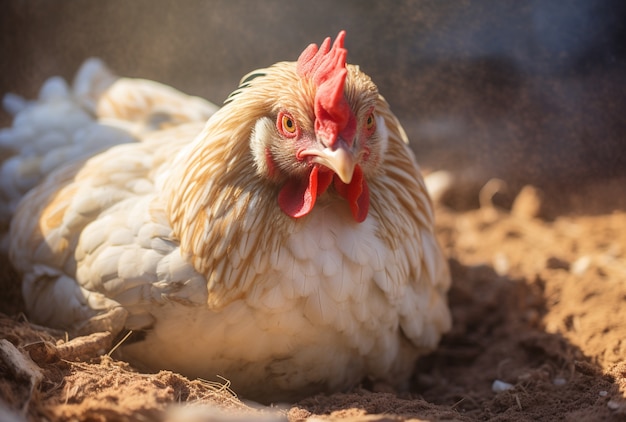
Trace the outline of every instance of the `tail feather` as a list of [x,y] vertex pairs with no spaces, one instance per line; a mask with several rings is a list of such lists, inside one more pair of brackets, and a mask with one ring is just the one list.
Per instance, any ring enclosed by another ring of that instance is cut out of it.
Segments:
[[7,93],[3,99],[2,105],[3,109],[13,116],[17,115],[20,111],[27,107],[28,103],[24,98],[18,95],[11,93]]
[[[36,100],[28,101],[14,94],[5,96],[3,104],[9,113],[14,113],[13,126],[0,130],[0,157],[4,160],[0,165],[0,229],[6,228],[19,200],[47,174],[48,169],[42,168],[41,163],[49,156],[72,145],[76,140],[75,134],[86,127],[95,123],[94,118],[74,101],[66,82],[62,78],[52,77],[44,83]],[[47,165],[57,167],[76,157],[63,157],[63,159]]]
[[[124,143],[140,141],[147,133],[189,122],[206,121],[219,107],[203,99],[186,95],[170,87],[151,81],[140,79],[120,78],[110,71],[100,59],[87,59],[78,71],[71,88],[62,77],[51,77],[42,85],[37,100],[27,100],[15,94],[4,95],[2,105],[14,118],[11,127],[0,129],[0,233],[6,233],[12,215],[22,197],[55,169],[79,159],[84,159],[112,146]],[[0,251],[6,242],[0,239]]]
[[97,104],[100,98],[119,78],[107,67],[103,61],[97,58],[89,58],[83,64],[78,71],[73,82],[73,94],[79,103],[92,114],[96,115]]

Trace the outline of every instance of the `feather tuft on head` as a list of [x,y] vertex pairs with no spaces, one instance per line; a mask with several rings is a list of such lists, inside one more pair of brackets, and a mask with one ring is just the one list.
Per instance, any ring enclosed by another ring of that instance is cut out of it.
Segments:
[[354,117],[344,96],[344,86],[347,73],[346,64],[347,51],[344,47],[345,31],[341,31],[330,49],[330,38],[326,38],[318,50],[317,44],[310,44],[301,54],[297,62],[297,72],[302,77],[310,78],[317,88],[314,102],[315,122],[315,132],[323,137],[328,146],[333,146],[340,134],[346,142],[351,143],[355,124]]

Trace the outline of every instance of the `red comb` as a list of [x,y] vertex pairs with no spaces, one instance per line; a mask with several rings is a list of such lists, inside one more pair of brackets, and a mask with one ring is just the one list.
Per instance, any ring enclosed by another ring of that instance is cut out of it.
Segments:
[[[346,75],[347,75],[346,64],[347,51],[344,47],[345,31],[340,31],[331,49],[330,47],[330,38],[326,38],[318,50],[317,44],[310,44],[301,54],[297,62],[297,71],[300,76],[310,78],[317,87],[315,98],[314,110],[316,119],[315,124],[315,132],[322,135],[331,147],[335,142],[339,133],[345,130],[350,123],[352,112],[343,94]],[[351,137],[345,141],[352,142]]]

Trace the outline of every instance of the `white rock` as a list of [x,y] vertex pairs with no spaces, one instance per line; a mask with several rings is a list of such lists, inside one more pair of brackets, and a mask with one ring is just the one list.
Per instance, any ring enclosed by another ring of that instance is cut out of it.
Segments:
[[500,380],[494,380],[493,384],[492,385],[492,391],[496,393],[498,393],[506,391],[511,389],[515,386],[511,384]]
[[586,255],[579,258],[574,262],[572,264],[570,268],[570,272],[573,274],[577,275],[581,275],[585,272],[587,271],[591,264],[591,257],[587,255]]

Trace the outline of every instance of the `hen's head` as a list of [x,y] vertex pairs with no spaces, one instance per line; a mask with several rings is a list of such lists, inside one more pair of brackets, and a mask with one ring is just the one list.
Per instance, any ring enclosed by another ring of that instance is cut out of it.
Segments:
[[259,100],[263,113],[255,122],[250,141],[258,173],[279,186],[278,203],[283,212],[294,218],[303,217],[312,211],[320,195],[335,193],[346,200],[356,221],[361,222],[367,217],[369,206],[369,194],[367,179],[375,174],[382,159],[387,137],[384,120],[377,117],[376,109],[379,99],[377,88],[370,79],[355,66],[346,65],[347,51],[344,47],[345,32],[341,31],[332,46],[328,37],[319,48],[314,43],[302,52],[297,62],[279,63],[265,70],[253,72],[244,79],[236,97],[244,97],[249,93]]

